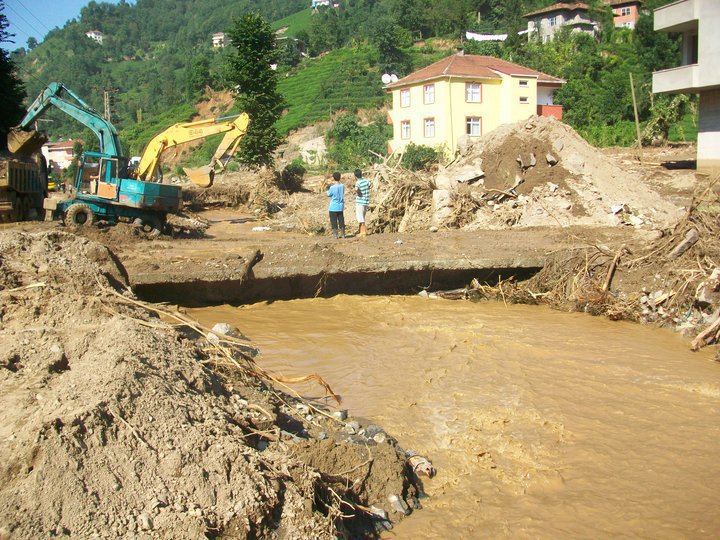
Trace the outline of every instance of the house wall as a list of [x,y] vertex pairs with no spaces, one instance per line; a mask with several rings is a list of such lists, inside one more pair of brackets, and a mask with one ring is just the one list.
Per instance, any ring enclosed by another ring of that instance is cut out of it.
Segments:
[[[614,27],[626,27],[634,29],[639,18],[640,14],[638,5],[632,3],[632,5],[612,7]],[[622,15],[623,8],[629,8],[630,12],[628,15]]]
[[[503,75],[501,79],[491,79],[453,78],[433,81],[435,88],[435,104],[423,104],[424,83],[409,87],[410,93],[410,107],[401,107],[401,89],[392,89],[393,105],[389,114],[393,129],[393,138],[389,144],[389,151],[394,152],[400,151],[411,142],[449,151],[452,156],[460,139],[466,137],[466,123],[468,117],[481,117],[481,136],[502,124],[516,122],[537,113],[537,80],[533,77],[522,77]],[[466,82],[480,82],[482,89],[482,99],[480,103],[466,103]],[[435,122],[435,137],[425,137],[424,122],[425,118],[433,118]],[[402,121],[410,121],[411,135],[409,139],[402,139]],[[520,86],[521,81],[526,81],[528,86]],[[521,102],[520,97],[528,98],[525,102]]]
[[[561,10],[559,11],[541,14],[528,19],[528,38],[531,39],[534,34],[542,43],[553,39],[555,34],[564,26],[569,25],[573,26],[573,32],[577,31],[581,31],[589,33],[594,33],[598,23],[585,12],[576,10]],[[555,25],[550,24],[553,17],[555,18]]]
[[720,173],[720,89],[700,93],[697,149],[697,170],[710,173]]

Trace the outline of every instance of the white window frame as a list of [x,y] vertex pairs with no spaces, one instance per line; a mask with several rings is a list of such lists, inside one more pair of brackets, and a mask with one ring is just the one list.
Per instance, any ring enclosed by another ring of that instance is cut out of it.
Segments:
[[631,14],[631,8],[629,7],[623,7],[621,8],[620,9],[620,16],[630,16]]
[[[476,82],[467,82],[465,89],[466,99],[466,103],[482,103],[482,83]],[[477,90],[477,92],[474,91]]]
[[519,86],[524,88],[529,87],[529,81],[527,80],[520,80],[519,82]]
[[404,108],[406,107],[410,107],[411,102],[410,97],[410,89],[403,89],[401,90],[400,91],[400,106]]
[[423,94],[424,104],[435,104],[435,87],[434,83],[424,85],[423,90]]
[[400,124],[400,135],[402,140],[409,140],[411,137],[411,124],[410,120],[403,120]]
[[424,138],[435,138],[435,117],[424,118]]
[[478,137],[482,135],[482,117],[466,117],[466,135],[473,137]]
[[551,16],[553,17],[548,17],[548,25],[552,27],[557,25],[557,17],[555,16]]
[[522,104],[529,104],[529,97],[527,96],[520,96],[519,99],[519,103]]

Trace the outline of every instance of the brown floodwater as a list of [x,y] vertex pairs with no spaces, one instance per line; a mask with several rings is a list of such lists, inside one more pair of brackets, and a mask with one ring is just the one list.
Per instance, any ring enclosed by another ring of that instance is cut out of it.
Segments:
[[[719,538],[720,512],[716,509],[720,488],[720,368],[711,351],[690,352],[688,341],[669,331],[536,307],[398,297],[339,296],[329,299],[294,300],[237,307],[223,306],[189,311],[203,323],[228,322],[236,326],[263,351],[258,360],[261,366],[291,377],[317,371],[342,397],[351,414],[378,422],[404,446],[429,457],[440,472],[434,479],[425,481],[424,509],[393,528],[398,538],[587,537]],[[323,395],[316,386],[298,387],[307,396]]]

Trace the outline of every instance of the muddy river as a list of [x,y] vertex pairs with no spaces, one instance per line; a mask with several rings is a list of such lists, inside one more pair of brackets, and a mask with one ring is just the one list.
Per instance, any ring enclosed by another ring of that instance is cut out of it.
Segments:
[[[261,348],[260,365],[290,377],[318,371],[344,399],[343,408],[385,426],[403,445],[429,457],[440,471],[434,479],[425,482],[424,509],[394,528],[398,538],[559,537],[612,537],[695,538],[720,536],[720,512],[716,511],[720,482],[720,364],[713,362],[713,351],[689,352],[688,341],[668,331],[535,307],[433,300],[416,297],[341,297],[190,310],[203,323],[228,322],[237,326]],[[316,386],[300,388],[307,395],[322,395]]]

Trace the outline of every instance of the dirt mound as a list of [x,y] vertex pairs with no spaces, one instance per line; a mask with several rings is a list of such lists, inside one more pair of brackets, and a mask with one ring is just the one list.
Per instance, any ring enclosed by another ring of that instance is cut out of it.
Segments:
[[[117,292],[127,281],[124,270],[109,250],[94,241],[61,232],[33,234],[0,233],[0,529],[0,537],[25,538],[53,535],[77,538],[123,536],[135,533],[164,538],[253,537],[328,538],[349,531],[373,530],[370,518],[343,518],[361,505],[380,505],[391,511],[386,495],[394,493],[411,500],[415,493],[402,452],[391,437],[379,443],[363,435],[359,425],[348,430],[328,416],[310,414],[289,398],[253,378],[237,376],[250,373],[249,364],[236,372],[233,381],[206,366],[215,363],[212,345],[190,332],[182,333]],[[341,470],[323,470],[324,463],[314,455],[327,452],[329,445],[346,457]]]
[[586,142],[571,128],[553,118],[534,116],[520,123],[503,125],[465,148],[459,159],[438,174],[436,184],[439,189],[449,190],[452,196],[447,198],[445,220],[457,219],[458,199],[465,197],[476,204],[463,206],[465,213],[469,208],[475,214],[471,222],[473,227],[504,228],[508,226],[609,225],[622,223],[663,227],[678,220],[682,212],[642,182],[643,178],[608,161],[607,157]]

